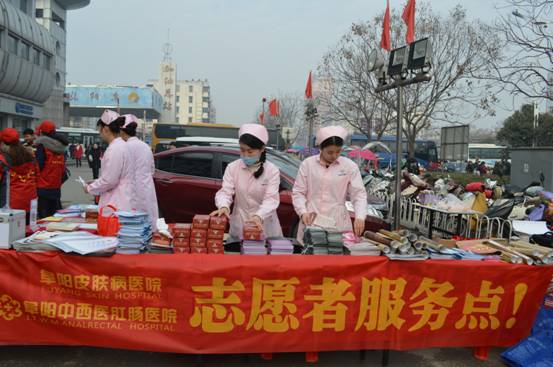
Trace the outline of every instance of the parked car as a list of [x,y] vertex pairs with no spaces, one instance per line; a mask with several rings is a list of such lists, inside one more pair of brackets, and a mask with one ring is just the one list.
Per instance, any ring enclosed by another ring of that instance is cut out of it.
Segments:
[[[190,222],[195,214],[205,214],[215,210],[214,199],[216,192],[222,187],[222,178],[225,170],[229,163],[239,159],[240,152],[238,147],[205,146],[193,146],[164,151],[154,155],[156,167],[154,178],[160,214],[168,223],[175,222]],[[284,234],[291,237],[296,236],[299,219],[294,210],[292,202],[292,190],[299,167],[299,161],[291,158],[276,150],[268,149],[266,158],[281,170],[280,197],[280,205],[277,211]],[[376,230],[389,227],[380,218],[367,217],[367,229]]]

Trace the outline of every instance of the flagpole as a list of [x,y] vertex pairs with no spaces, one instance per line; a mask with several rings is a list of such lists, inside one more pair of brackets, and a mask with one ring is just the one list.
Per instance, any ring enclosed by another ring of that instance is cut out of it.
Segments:
[[264,122],[265,116],[265,107],[266,99],[264,96],[262,99],[262,113],[263,119],[264,120],[260,121],[262,125],[265,125],[265,120]]

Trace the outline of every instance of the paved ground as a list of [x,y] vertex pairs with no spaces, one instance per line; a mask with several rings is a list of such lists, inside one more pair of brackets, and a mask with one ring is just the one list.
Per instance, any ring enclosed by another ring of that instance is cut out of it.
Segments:
[[[201,359],[195,356],[166,353],[156,353],[84,347],[0,347],[0,367],[25,367],[29,366],[54,367],[70,367],[93,366],[111,367],[120,366],[153,366],[160,367],[197,365],[206,367],[217,366],[284,366],[288,367],[305,366],[304,355],[300,353],[289,353],[275,355],[273,361],[262,361],[258,355],[203,356]],[[504,365],[499,356],[503,349],[494,349],[490,354],[489,361],[481,362],[472,357],[472,350],[468,348],[436,348],[406,352],[391,352],[389,367],[417,366],[442,367],[480,366],[491,367]],[[319,362],[316,366],[326,367],[335,366],[380,366],[382,357],[381,352],[367,350],[364,361],[360,360],[360,352],[336,352],[320,353]],[[72,176],[63,186],[62,201],[65,206],[71,203],[92,203],[92,197],[84,193],[80,185],[75,181],[80,175],[85,181],[92,180],[92,171],[86,166],[80,168],[69,166]]]
[[75,181],[80,176],[86,181],[92,180],[92,171],[83,160],[83,166],[78,168],[73,165],[71,161],[68,167],[71,172],[71,176],[64,184],[62,188],[62,204],[64,207],[71,204],[80,203],[93,203],[93,197],[84,193],[81,184]]
[[[145,366],[166,367],[201,366],[199,367],[232,366],[277,366],[287,367],[306,366],[303,353],[288,353],[275,355],[272,361],[264,361],[257,355],[213,355],[200,357],[167,353],[156,353],[81,347],[0,347],[0,367],[59,367],[75,367],[94,366],[111,367],[119,366],[140,367]],[[391,352],[389,367],[453,367],[476,366],[489,367],[504,366],[499,357],[500,349],[492,350],[489,361],[483,362],[473,359],[471,349],[459,348],[449,349],[431,349],[406,352]],[[336,352],[320,353],[318,363],[312,366],[322,367],[339,366],[343,367],[362,366],[381,366],[381,351],[366,351],[365,360],[361,361],[359,352]]]

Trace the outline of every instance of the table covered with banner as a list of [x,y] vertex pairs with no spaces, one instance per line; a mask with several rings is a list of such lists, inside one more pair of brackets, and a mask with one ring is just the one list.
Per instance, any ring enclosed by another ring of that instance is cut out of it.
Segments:
[[509,346],[528,336],[544,295],[553,275],[553,267],[518,265],[495,261],[392,261],[384,257],[342,256],[244,256],[189,254],[159,255],[153,254],[86,257],[62,254],[58,252],[32,253],[0,251],[0,345],[80,345],[165,352],[194,353],[262,353],[378,349],[402,350],[415,348]]

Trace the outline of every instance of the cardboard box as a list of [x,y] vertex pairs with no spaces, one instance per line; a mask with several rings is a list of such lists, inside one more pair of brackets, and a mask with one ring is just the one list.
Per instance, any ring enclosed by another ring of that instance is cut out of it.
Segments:
[[190,237],[192,239],[198,239],[196,238],[203,239],[207,239],[208,235],[208,230],[204,229],[193,229]]
[[224,248],[224,243],[222,239],[208,239],[206,244],[208,248]]
[[227,229],[228,220],[226,216],[214,216],[210,218],[210,222],[209,226],[211,229],[215,229],[222,230],[223,232]]
[[210,220],[211,217],[208,215],[195,215],[193,219],[192,229],[203,229],[207,230],[209,228]]
[[203,247],[205,248],[207,243],[207,239],[204,239],[196,238],[190,240],[190,246],[193,247]]
[[189,247],[174,247],[173,249],[174,253],[189,253],[191,252],[191,248]]
[[208,253],[208,249],[204,247],[191,247],[191,252],[192,254],[197,253],[206,254]]
[[173,241],[173,247],[190,247],[190,239],[188,238],[174,238]]
[[212,228],[207,231],[207,238],[210,239],[221,239],[221,241],[224,237],[225,231],[221,229],[212,229]]
[[224,254],[224,248],[208,248],[208,254]]

